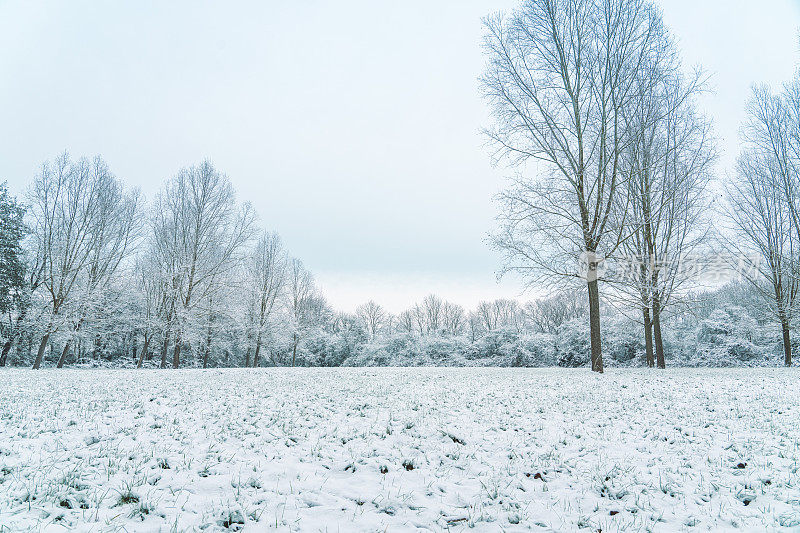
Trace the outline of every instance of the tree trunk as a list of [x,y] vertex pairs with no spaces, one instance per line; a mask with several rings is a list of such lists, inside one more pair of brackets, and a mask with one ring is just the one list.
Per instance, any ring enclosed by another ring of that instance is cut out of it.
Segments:
[[161,361],[160,368],[166,368],[167,364],[167,354],[169,345],[169,341],[170,333],[169,327],[167,327],[164,333],[163,343],[162,347],[161,356]]
[[8,340],[4,343],[2,351],[0,354],[0,367],[4,367],[7,362],[7,357],[19,334],[21,326],[28,311],[23,310],[17,318],[13,329],[10,333]]
[[650,310],[648,306],[644,306],[642,309],[643,313],[643,322],[645,334],[646,356],[646,363],[648,367],[653,368],[654,366],[653,330],[653,325],[650,316]]
[[656,293],[653,298],[653,327],[655,346],[657,365],[658,368],[663,369],[665,368],[665,359],[660,320],[660,314],[661,310],[660,305],[660,296]]
[[603,364],[601,348],[600,315],[598,281],[592,278],[588,283],[589,312],[590,324],[591,360],[592,370],[601,373],[603,372]]
[[181,335],[180,330],[177,330],[175,336],[173,355],[173,361],[172,361],[174,369],[178,369],[180,364],[181,344]]
[[72,339],[68,339],[65,344],[62,351],[57,364],[57,368],[63,368],[67,357],[69,355]]
[[259,357],[262,341],[262,334],[260,330],[256,339],[256,343],[253,364],[253,368],[257,368],[259,365]]
[[42,338],[40,343],[35,361],[32,368],[35,369],[39,369],[43,361],[45,349],[46,349],[50,337],[50,333],[46,333]]
[[8,353],[9,353],[13,343],[13,334],[4,344],[2,350],[0,354],[0,367],[4,367],[6,364]]
[[211,341],[209,337],[203,351],[203,367],[204,369],[208,368],[208,363],[211,351]]
[[292,367],[294,367],[296,358],[297,346],[299,341],[296,334],[295,334],[294,338],[292,359],[291,366]]
[[792,355],[790,339],[790,330],[788,321],[785,317],[781,317],[782,332],[784,353],[784,363],[786,367],[791,367],[792,363]]
[[250,364],[251,358],[251,348],[249,345],[246,351],[246,358],[245,367],[248,368],[251,366],[251,362]]
[[145,332],[143,346],[137,362],[137,368],[141,368],[143,364],[143,361],[147,353],[150,339],[150,335]]
[[203,368],[208,368],[208,362],[211,351],[212,342],[213,340],[212,334],[212,330],[213,320],[209,319],[207,330],[206,345],[205,345],[203,361]]
[[96,360],[100,358],[101,338],[99,334],[96,334],[93,343],[93,348],[92,357]]

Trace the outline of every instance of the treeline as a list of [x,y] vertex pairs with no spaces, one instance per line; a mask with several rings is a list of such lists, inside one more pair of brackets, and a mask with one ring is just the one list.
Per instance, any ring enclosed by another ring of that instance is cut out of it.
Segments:
[[[64,155],[58,160],[64,172],[51,173],[52,165],[45,165],[31,190],[29,214],[0,186],[0,206],[3,216],[3,365],[152,367],[367,366],[443,366],[579,367],[591,361],[587,303],[581,291],[564,291],[523,304],[507,299],[483,302],[470,311],[433,294],[396,316],[372,300],[358,307],[354,313],[337,312],[326,301],[299,260],[289,257],[275,233],[259,232],[250,208],[235,202],[227,180],[208,164],[185,170],[167,184],[148,210],[137,195],[115,186],[102,195],[78,178],[66,195],[62,185],[42,188],[42,180],[88,168],[102,169],[103,179],[114,180],[102,161],[70,163]],[[750,285],[729,284],[717,291],[690,294],[691,307],[666,313],[665,358],[671,364],[686,366],[775,365],[780,342],[759,292]],[[649,362],[646,344],[634,320],[609,305],[620,300],[602,305],[607,312],[605,354],[611,366],[645,366]],[[112,204],[98,209],[96,219],[78,211],[103,197]],[[33,206],[37,191],[47,191],[48,214]],[[171,209],[163,194],[191,194],[191,198],[170,202],[182,211]],[[57,230],[42,219],[45,215],[66,226]],[[55,205],[53,191],[66,202]],[[116,220],[103,220],[103,213],[114,214]],[[83,231],[92,226],[101,236]],[[207,239],[203,228],[214,228]]]
[[[126,189],[101,158],[72,160],[66,153],[44,164],[30,186],[25,209],[2,187],[3,214],[2,333],[4,341],[0,364],[5,364],[13,348],[16,362],[29,363],[36,369],[46,363],[58,366],[87,359],[134,357],[139,367],[155,358],[159,366],[179,368],[187,351],[195,364],[258,365],[265,342],[271,342],[278,322],[291,334],[291,363],[295,360],[297,348],[311,324],[323,322],[332,313],[303,264],[286,253],[278,236],[260,229],[250,204],[237,202],[231,182],[208,161],[183,169],[165,184],[147,208],[138,192]],[[272,353],[272,357],[287,362],[287,353]],[[239,362],[241,350],[247,357]]]
[[118,364],[166,367],[340,365],[366,357],[364,350],[394,338],[461,338],[473,343],[499,330],[548,334],[585,313],[585,307],[576,295],[567,293],[523,305],[511,300],[486,301],[470,312],[433,294],[396,317],[371,300],[351,314],[336,311],[328,303],[301,261],[289,255],[277,234],[261,229],[251,205],[237,201],[230,180],[207,162],[183,169],[167,181],[148,206],[137,191],[128,190],[100,157],[72,160],[67,153],[43,164],[29,188],[24,203],[11,196],[5,184],[0,189],[2,224],[2,308],[0,365],[62,366],[74,364]]
[[[288,254],[277,235],[260,229],[250,206],[236,202],[229,180],[207,163],[180,171],[146,207],[138,193],[126,191],[101,159],[72,161],[64,154],[41,168],[31,187],[24,207],[0,185],[0,247],[1,365],[45,366],[214,367],[385,365],[583,366],[589,362],[590,344],[587,301],[581,291],[567,290],[523,304],[507,299],[483,302],[470,311],[433,294],[396,316],[371,300],[350,313],[337,312],[328,304],[302,263]],[[730,284],[717,291],[685,294],[683,305],[665,313],[665,359],[669,364],[719,366],[776,364],[775,355],[782,339],[773,326],[774,315],[758,284]],[[618,298],[604,300],[607,360],[613,365],[652,366],[652,355],[633,317],[619,311],[628,302],[622,292]]]

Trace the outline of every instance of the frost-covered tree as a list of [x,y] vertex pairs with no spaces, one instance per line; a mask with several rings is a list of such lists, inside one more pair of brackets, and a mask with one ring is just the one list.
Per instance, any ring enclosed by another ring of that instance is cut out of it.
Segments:
[[508,299],[498,299],[491,302],[483,301],[479,303],[475,312],[479,328],[483,331],[490,332],[505,328],[519,329],[522,325],[522,312],[519,305],[516,301]]
[[684,76],[675,46],[668,34],[662,32],[651,53],[642,64],[635,78],[635,95],[624,111],[625,125],[630,140],[620,160],[628,193],[617,197],[618,223],[628,228],[621,247],[627,263],[625,277],[615,287],[641,310],[648,366],[665,367],[661,323],[663,309],[676,301],[689,290],[696,277],[691,269],[683,268],[682,260],[698,251],[708,233],[708,219],[703,217],[708,208],[704,193],[710,180],[715,151],[710,133],[710,123],[698,109],[697,98],[702,90],[702,74],[698,72],[689,77]]
[[41,338],[33,368],[40,368],[52,333],[65,329],[73,333],[84,315],[102,294],[105,285],[131,251],[136,217],[137,194],[125,192],[104,161],[99,157],[72,162],[66,152],[50,163],[44,163],[29,192],[32,219],[31,232],[35,272],[39,273],[42,299],[47,311],[39,325]]
[[174,339],[172,364],[174,368],[179,368],[182,345],[186,340],[187,327],[196,324],[195,310],[199,304],[209,302],[221,288],[223,279],[238,266],[245,245],[252,236],[254,217],[250,204],[237,204],[230,180],[214,168],[210,161],[204,161],[199,165],[182,169],[166,185],[157,197],[153,211],[153,224],[155,239],[155,251],[162,259],[166,268],[171,302],[167,305],[164,341],[166,346],[171,331]]
[[412,333],[415,331],[417,322],[415,316],[415,309],[410,309],[402,312],[398,315],[396,323],[396,327],[399,332],[406,333]]
[[785,365],[790,367],[792,360],[790,332],[800,286],[800,237],[797,214],[797,193],[800,181],[800,99],[794,96],[796,89],[790,85],[784,95],[776,95],[765,87],[755,88],[748,106],[748,120],[744,129],[743,149],[738,159],[736,177],[728,189],[728,199],[731,206],[730,215],[735,236],[728,240],[728,245],[745,259],[755,254],[759,257],[754,272],[746,271],[747,277],[777,319],[781,330]]
[[542,333],[555,334],[563,324],[584,317],[588,311],[586,302],[577,291],[561,291],[550,296],[526,303],[524,307],[525,322],[532,331]]
[[[87,320],[101,320],[111,315],[110,309],[116,302],[108,298],[112,293],[112,286],[123,262],[135,251],[135,243],[139,234],[140,224],[140,202],[138,192],[124,193],[121,183],[115,182],[108,192],[108,196],[98,206],[97,223],[93,230],[94,244],[88,258],[85,275],[80,278],[76,293],[79,297],[79,302],[68,326],[69,337],[65,340],[57,365],[58,369],[63,367],[70,352],[75,335],[83,328]],[[97,333],[95,345],[99,345],[100,337]],[[100,167],[97,172],[108,172]]]
[[382,306],[371,300],[366,303],[359,306],[356,310],[356,315],[360,321],[362,326],[367,333],[370,339],[374,339],[382,332],[388,321],[389,316]]
[[[165,275],[165,270],[158,260],[157,256],[148,253],[149,247],[138,257],[134,275],[135,281],[132,285],[138,288],[139,305],[138,309],[139,329],[143,338],[143,342],[136,367],[141,368],[146,358],[150,358],[150,345],[163,323],[172,301],[169,280]],[[163,358],[166,359],[166,347],[162,352]]]
[[509,15],[495,15],[485,19],[485,49],[489,61],[482,78],[483,93],[490,103],[496,126],[486,132],[497,151],[495,155],[522,169],[529,161],[539,173],[536,178],[520,177],[500,197],[501,227],[493,242],[506,256],[504,271],[519,271],[531,284],[552,282],[556,277],[575,279],[581,254],[586,258],[592,370],[603,372],[600,326],[600,298],[596,271],[601,254],[610,255],[617,249],[620,234],[613,224],[612,212],[617,195],[625,189],[620,160],[629,141],[624,124],[625,109],[635,95],[635,76],[645,58],[650,54],[662,23],[659,11],[647,0],[527,0]]
[[[248,343],[253,342],[253,367],[259,366],[259,360],[262,346],[264,339],[271,335],[273,326],[271,320],[284,292],[287,280],[288,257],[284,250],[279,236],[275,233],[262,233],[246,259],[245,270],[245,289],[247,296],[248,308],[245,315],[248,317],[247,332]],[[246,366],[249,366],[249,357],[251,348],[248,344]]]
[[289,261],[288,276],[288,306],[292,339],[291,346],[291,367],[295,366],[297,358],[298,348],[304,335],[308,331],[310,323],[310,316],[316,291],[313,278],[311,274],[299,259],[294,258]]

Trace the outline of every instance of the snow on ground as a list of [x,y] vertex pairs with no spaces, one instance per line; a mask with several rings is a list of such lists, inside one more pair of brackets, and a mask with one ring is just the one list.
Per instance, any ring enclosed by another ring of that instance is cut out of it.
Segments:
[[288,531],[397,531],[438,530],[521,531],[674,531],[796,529],[800,527],[800,400],[797,369],[727,369],[611,370],[601,376],[582,369],[453,369],[433,368],[305,369],[1,371],[0,401],[0,530],[89,531],[277,530]]

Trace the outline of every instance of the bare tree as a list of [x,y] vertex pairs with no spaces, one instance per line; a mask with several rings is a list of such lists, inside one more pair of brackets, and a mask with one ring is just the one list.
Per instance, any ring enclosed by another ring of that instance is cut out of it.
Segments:
[[470,342],[475,342],[479,336],[485,333],[483,326],[482,318],[477,310],[471,311],[467,314],[466,324]]
[[710,132],[710,122],[697,111],[696,99],[702,90],[702,73],[696,72],[689,80],[683,77],[673,42],[665,33],[648,61],[643,63],[636,81],[636,96],[626,108],[625,118],[630,140],[623,155],[621,165],[626,178],[627,194],[617,200],[619,220],[626,220],[629,229],[622,242],[628,268],[626,274],[616,287],[623,295],[627,293],[641,310],[645,339],[647,365],[665,368],[665,360],[661,328],[661,316],[665,307],[691,288],[690,283],[697,278],[690,269],[682,268],[682,262],[703,243],[708,232],[707,220],[703,216],[707,206],[704,194],[716,156]]
[[589,273],[586,277],[589,306],[592,370],[603,372],[600,326],[600,300],[596,270],[600,254],[612,255],[621,239],[611,217],[616,197],[625,186],[619,162],[628,141],[623,115],[635,91],[635,74],[651,50],[662,25],[660,14],[647,0],[529,0],[509,16],[497,15],[485,19],[485,48],[489,62],[482,79],[484,93],[491,104],[497,126],[486,133],[497,149],[496,155],[517,166],[530,161],[540,169],[540,179],[517,178],[511,188],[500,195],[501,228],[493,243],[507,255],[504,271],[519,271],[530,283],[551,281],[555,276],[576,278],[578,257],[585,252]]
[[[86,275],[82,276],[78,294],[80,299],[71,326],[71,334],[63,346],[61,355],[57,363],[57,368],[62,368],[71,349],[75,334],[79,332],[87,319],[103,310],[97,306],[101,303],[102,297],[108,294],[110,286],[122,263],[126,259],[135,251],[135,244],[140,233],[140,216],[141,204],[138,191],[126,194],[123,190],[121,184],[112,178],[113,182],[109,186],[104,199],[98,206],[97,222],[93,229],[93,246],[88,258]],[[96,158],[93,163],[94,168],[93,172],[98,175],[110,173],[107,166],[101,159]]]
[[494,311],[495,311],[494,307],[491,302],[481,301],[478,305],[475,312],[482,330],[488,332],[494,331],[498,326],[497,320],[498,318]]
[[388,319],[388,315],[382,306],[371,300],[365,304],[360,305],[356,310],[356,315],[361,322],[370,339],[374,339],[383,329]]
[[442,306],[441,331],[448,335],[455,336],[459,335],[463,332],[465,324],[465,313],[462,306],[445,301]]
[[761,260],[756,263],[756,270],[747,277],[777,318],[781,328],[785,366],[791,366],[792,359],[790,333],[793,312],[800,287],[798,276],[798,256],[800,245],[797,229],[795,197],[799,169],[792,137],[800,126],[793,118],[799,116],[791,108],[794,102],[793,96],[774,95],[765,87],[755,88],[748,106],[749,117],[744,129],[744,147],[738,159],[736,180],[729,188],[728,197],[731,208],[730,215],[736,235],[727,244],[742,257],[757,253]]
[[422,303],[415,305],[415,312],[418,328],[420,333],[434,333],[439,331],[442,326],[444,301],[438,295],[430,294],[424,298]]
[[511,328],[519,331],[522,325],[521,320],[521,310],[517,301],[506,299],[498,299],[491,302],[483,301],[479,303],[475,312],[481,326],[484,331],[494,331],[501,328]]
[[540,299],[527,303],[524,307],[525,320],[531,325],[532,329],[541,333],[556,334],[561,325],[571,320],[585,316],[587,312],[586,301],[579,297],[578,293],[574,291],[561,291],[547,298]]
[[406,333],[414,333],[417,322],[415,316],[414,309],[410,309],[400,313],[397,318],[397,330]]
[[120,185],[101,158],[72,162],[65,152],[53,162],[44,164],[29,193],[33,221],[32,232],[36,263],[34,270],[40,273],[40,288],[46,292],[49,317],[44,326],[36,358],[33,367],[40,368],[51,335],[65,326],[71,320],[79,325],[85,311],[130,251],[136,219],[137,196],[124,194]]
[[220,280],[238,266],[245,243],[252,237],[254,214],[249,204],[238,205],[229,178],[217,171],[208,160],[199,165],[182,169],[165,187],[156,200],[153,223],[159,254],[165,257],[165,263],[170,268],[171,288],[173,301],[169,306],[164,342],[166,347],[170,328],[174,334],[173,367],[179,368],[184,330],[198,302],[207,302],[221,287]]
[[292,353],[291,366],[295,367],[298,347],[308,324],[308,317],[311,301],[314,297],[316,292],[312,275],[305,268],[302,262],[295,258],[289,262],[288,283],[288,299],[292,330]]
[[137,362],[137,368],[141,368],[145,359],[149,353],[149,346],[157,330],[160,320],[164,315],[171,300],[168,288],[168,281],[164,277],[164,272],[161,265],[156,263],[156,257],[144,254],[138,258],[136,269],[136,278],[139,284],[140,296],[140,325],[143,337],[143,344]]
[[287,265],[288,259],[281,243],[280,237],[274,233],[262,233],[248,258],[246,266],[247,272],[247,280],[251,309],[247,311],[251,321],[248,325],[249,335],[254,341],[253,367],[258,367],[260,353],[264,337],[270,333],[270,319],[278,301],[284,290],[287,279]]

